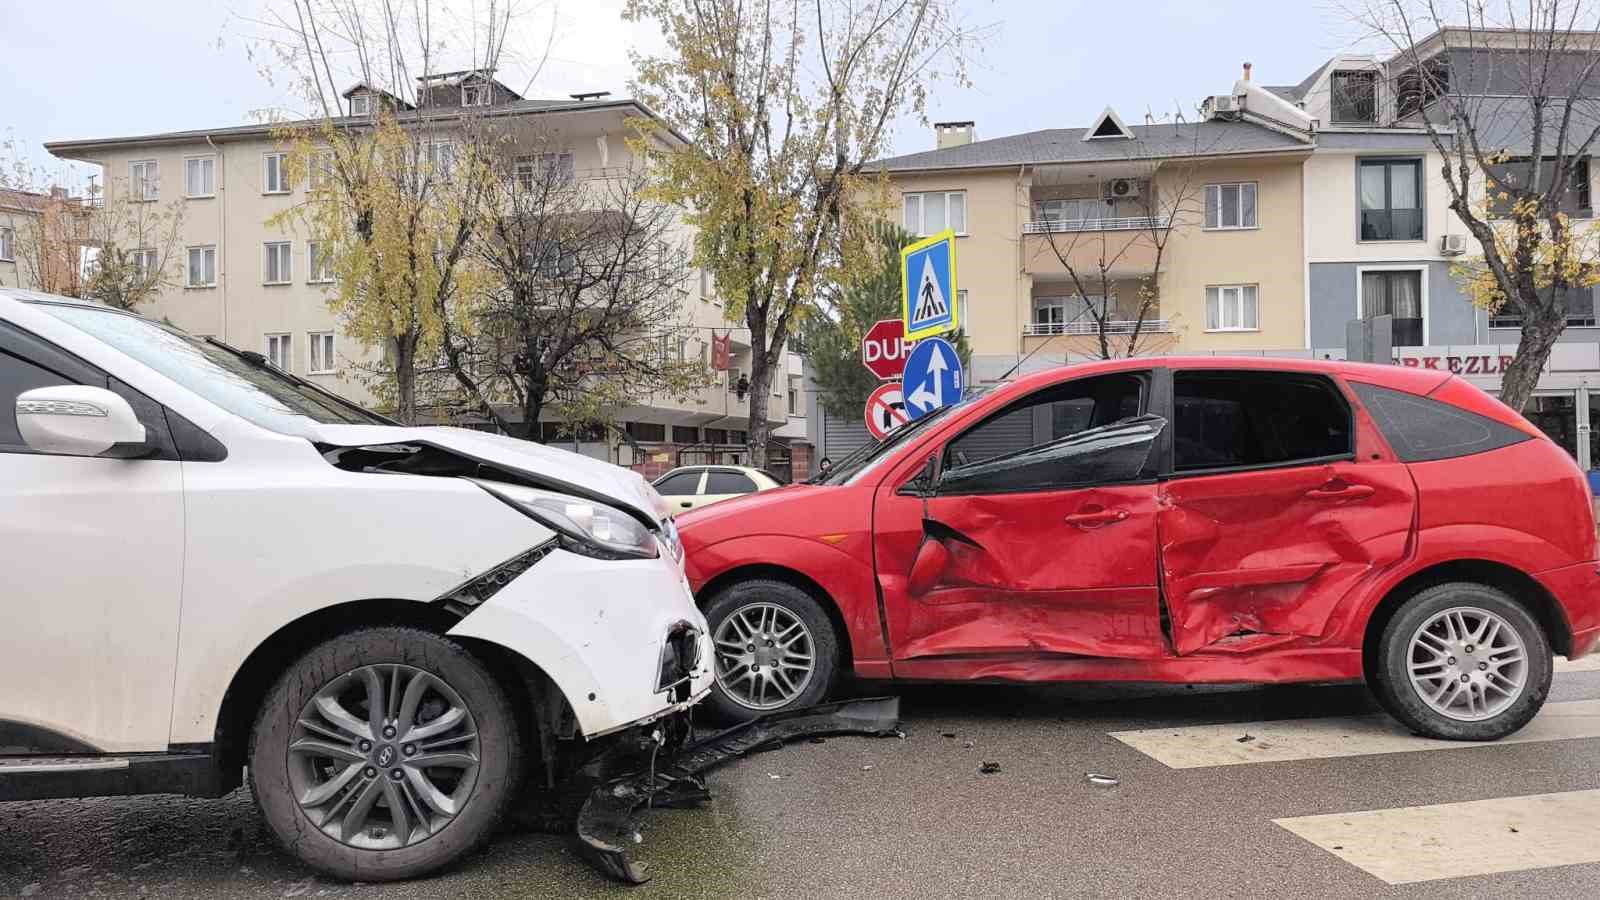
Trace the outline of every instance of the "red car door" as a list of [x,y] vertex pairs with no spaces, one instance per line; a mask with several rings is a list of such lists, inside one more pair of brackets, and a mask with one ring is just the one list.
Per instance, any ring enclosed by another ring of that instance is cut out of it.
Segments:
[[1298,638],[1316,638],[1326,633],[1334,614],[1353,588],[1398,562],[1406,552],[1415,506],[1415,487],[1403,464],[1394,459],[1341,385],[1323,374],[1196,369],[1173,372],[1172,475],[1162,486],[1158,524],[1163,584],[1174,648],[1181,655],[1203,650],[1234,652]]
[[[1114,373],[1059,383],[1008,404],[923,456],[935,460],[933,473],[917,472],[916,461],[878,490],[874,527],[875,554],[895,672],[898,677],[957,677],[996,674],[1025,678],[1027,660],[1065,656],[1148,658],[1166,653],[1160,626],[1156,563],[1156,449],[1165,421],[1138,413],[1148,405],[1152,380],[1148,371]],[[928,474],[935,476],[932,492],[925,489]]]

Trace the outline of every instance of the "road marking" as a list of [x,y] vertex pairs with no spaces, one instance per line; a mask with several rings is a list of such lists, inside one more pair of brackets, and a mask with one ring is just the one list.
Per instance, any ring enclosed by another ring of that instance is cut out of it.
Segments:
[[1600,737],[1600,699],[1549,703],[1529,725],[1494,744],[1438,740],[1415,736],[1389,716],[1321,718],[1237,723],[1111,732],[1111,736],[1173,769],[1178,769],[1344,757],[1403,752],[1462,749],[1497,745]]
[[1600,821],[1600,789],[1280,819],[1275,824],[1392,885],[1584,863],[1600,862],[1600,840],[1596,839],[1594,822]]
[[1562,657],[1555,658],[1553,662],[1554,672],[1579,672],[1600,671],[1600,652],[1594,652],[1576,661],[1571,661]]

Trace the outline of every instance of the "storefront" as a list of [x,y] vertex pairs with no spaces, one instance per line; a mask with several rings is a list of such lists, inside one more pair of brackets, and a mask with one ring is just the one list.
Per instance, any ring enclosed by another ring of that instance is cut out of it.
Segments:
[[[1563,342],[1555,345],[1539,382],[1536,394],[1524,410],[1524,416],[1571,453],[1585,471],[1600,468],[1600,442],[1590,424],[1600,420],[1600,344],[1585,342]],[[1450,371],[1491,393],[1498,393],[1502,373],[1513,357],[1516,345],[1474,345],[1466,346],[1394,347],[1395,360],[1401,365]]]

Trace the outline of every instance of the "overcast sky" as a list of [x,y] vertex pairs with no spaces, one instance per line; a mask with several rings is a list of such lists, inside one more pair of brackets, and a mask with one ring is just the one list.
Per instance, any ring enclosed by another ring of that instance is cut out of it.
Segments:
[[[1254,62],[1254,79],[1269,84],[1296,83],[1334,52],[1350,48],[1354,30],[1333,4],[1268,0],[961,0],[966,21],[995,27],[967,91],[936,85],[929,110],[930,120],[976,120],[979,139],[1050,127],[1086,126],[1109,103],[1129,125],[1142,122],[1147,110],[1164,118],[1180,105],[1190,117],[1202,96],[1228,90],[1245,60]],[[31,149],[37,163],[52,164],[39,145],[48,140],[86,138],[232,125],[250,121],[251,112],[286,105],[284,86],[269,83],[246,52],[248,26],[239,21],[259,0],[211,5],[192,0],[35,0],[0,3],[0,83],[9,86],[0,114],[0,135]],[[542,53],[539,35],[555,34],[548,58],[529,95],[559,97],[581,91],[609,90],[624,95],[630,72],[627,47],[660,45],[660,35],[619,21],[622,0],[565,0],[530,8],[523,20],[523,46]],[[913,120],[898,127],[892,150],[910,152],[932,147],[932,133]],[[514,73],[504,79],[519,89],[528,74]]]

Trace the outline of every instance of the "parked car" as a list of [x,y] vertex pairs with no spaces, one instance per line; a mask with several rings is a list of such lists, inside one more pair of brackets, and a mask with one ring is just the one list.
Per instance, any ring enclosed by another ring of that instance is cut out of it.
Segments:
[[268,364],[262,356],[97,304],[0,288],[0,544],[7,562],[0,644],[0,800],[172,792],[216,798],[248,779],[265,821],[293,855],[326,873],[369,881],[416,876],[459,858],[488,837],[515,799],[525,770],[547,768],[602,736],[650,733],[703,697],[712,683],[707,627],[686,586],[675,529],[659,496],[634,472],[536,444],[460,429],[402,427]]
[[686,510],[702,507],[715,502],[780,487],[780,483],[767,473],[757,468],[723,465],[697,465],[676,468],[658,477],[653,483],[654,489],[665,498],[674,516]]
[[1388,710],[1419,734],[1452,739],[1494,739],[1517,730],[1537,712],[1550,689],[1552,654],[1583,657],[1600,641],[1600,582],[1594,513],[1582,472],[1562,449],[1513,411],[1450,372],[1292,359],[1126,359],[1065,367],[1023,378],[915,421],[841,462],[823,479],[724,503],[680,517],[690,578],[713,630],[717,661],[716,710],[734,719],[819,701],[849,672],[871,679],[1044,681],[1303,682],[1365,679]]

